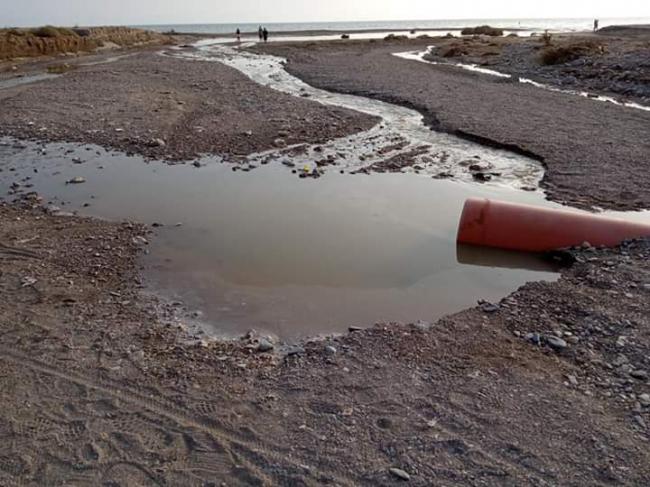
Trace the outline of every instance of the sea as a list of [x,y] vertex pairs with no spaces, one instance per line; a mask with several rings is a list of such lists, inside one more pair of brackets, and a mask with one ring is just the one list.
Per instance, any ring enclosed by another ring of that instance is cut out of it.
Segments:
[[[417,20],[371,21],[321,22],[267,23],[263,24],[270,32],[283,33],[314,31],[330,31],[334,33],[340,33],[348,31],[371,31],[394,32],[415,30],[420,32],[427,31],[456,31],[468,26],[489,25],[502,28],[507,31],[516,31],[539,32],[547,30],[551,32],[574,32],[587,31],[593,29],[594,18],[556,18],[552,19],[479,19],[445,20]],[[239,28],[243,33],[256,33],[260,23],[207,23],[200,24],[139,25],[134,27],[145,28],[162,32],[174,31],[180,33],[193,33],[218,35],[232,34]],[[645,18],[605,18],[599,19],[599,26],[622,25],[650,24],[650,17]]]

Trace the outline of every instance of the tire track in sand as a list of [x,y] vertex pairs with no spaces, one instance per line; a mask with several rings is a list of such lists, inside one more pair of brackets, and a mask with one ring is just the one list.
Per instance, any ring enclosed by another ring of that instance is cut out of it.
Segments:
[[[65,372],[32,358],[28,357],[5,346],[0,345],[1,361],[12,361],[17,364],[41,373],[59,378],[109,395],[115,398],[140,407],[156,414],[172,420],[181,426],[192,427],[204,432],[235,447],[230,449],[232,453],[247,449],[237,448],[238,445],[243,445],[262,458],[267,458],[280,465],[290,465],[299,470],[305,470],[305,466],[292,459],[270,450],[259,441],[245,440],[217,425],[216,421],[205,418],[199,418],[189,415],[171,401],[155,399],[131,388],[116,384],[112,381],[105,379],[92,379],[77,373]],[[266,485],[275,485],[272,479],[262,472],[259,467],[237,454],[237,461],[254,473]],[[339,476],[328,472],[326,476],[337,485],[346,486],[351,486],[355,483],[349,478],[344,479]],[[313,475],[320,476],[321,472],[310,466],[308,470],[313,481]]]

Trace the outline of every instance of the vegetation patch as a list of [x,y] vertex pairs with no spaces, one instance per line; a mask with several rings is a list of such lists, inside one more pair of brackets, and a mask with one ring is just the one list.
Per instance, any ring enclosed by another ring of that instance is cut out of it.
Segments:
[[598,54],[603,54],[605,51],[603,46],[594,42],[582,42],[553,46],[549,46],[542,50],[540,57],[540,63],[543,65],[554,65],[563,64],[588,56]]
[[501,29],[492,27],[488,25],[483,25],[485,26],[471,27],[466,28],[461,31],[461,35],[484,35],[491,36],[495,37],[504,35],[504,31]]

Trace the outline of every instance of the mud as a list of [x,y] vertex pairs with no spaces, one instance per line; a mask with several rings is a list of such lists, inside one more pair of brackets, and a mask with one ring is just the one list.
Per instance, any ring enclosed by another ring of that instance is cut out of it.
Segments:
[[111,63],[82,66],[58,78],[39,83],[0,90],[0,102],[4,106],[0,116],[0,134],[42,140],[94,143],[126,152],[136,153],[151,158],[173,160],[191,160],[203,154],[221,154],[232,159],[275,147],[307,142],[316,143],[369,129],[377,123],[377,119],[347,110],[322,106],[307,100],[284,95],[258,85],[231,68],[218,63],[189,62],[151,52],[144,52]]

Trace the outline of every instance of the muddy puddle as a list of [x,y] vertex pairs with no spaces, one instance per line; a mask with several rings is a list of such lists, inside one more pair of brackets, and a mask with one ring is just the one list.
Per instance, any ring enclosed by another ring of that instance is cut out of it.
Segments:
[[[458,219],[465,197],[481,195],[525,202],[540,202],[541,195],[508,188],[439,180],[414,174],[349,175],[331,171],[317,180],[296,178],[283,164],[270,164],[250,172],[236,171],[215,159],[203,160],[203,167],[151,163],[93,146],[14,144],[5,140],[0,148],[0,192],[9,199],[34,191],[64,212],[160,224],[143,260],[148,290],[163,295],[167,300],[182,302],[186,320],[204,324],[210,333],[228,336],[240,335],[253,327],[285,338],[346,330],[349,325],[366,326],[382,321],[432,321],[444,315],[474,305],[478,299],[497,300],[528,280],[555,279],[554,270],[534,257],[505,254],[483,258],[475,253],[464,259],[472,264],[459,264],[454,240]],[[68,183],[76,178],[84,183]]]
[[[427,129],[417,112],[355,96],[335,95],[308,86],[284,72],[281,59],[244,53],[226,47],[206,46],[200,50],[176,50],[173,55],[225,62],[265,85],[324,103],[351,108],[380,117],[384,121],[369,131],[316,146],[291,147],[252,155],[233,164],[212,156],[190,164],[168,165],[91,146],[28,143],[0,139],[0,194],[9,200],[37,192],[53,213],[75,213],[117,220],[127,219],[157,225],[142,261],[147,290],[176,305],[175,319],[198,326],[212,335],[231,337],[255,329],[287,339],[343,331],[350,326],[370,326],[377,322],[434,321],[442,316],[475,305],[479,299],[496,301],[528,281],[557,279],[556,269],[534,256],[455,247],[455,232],[465,198],[475,196],[551,206],[537,188],[544,171],[536,161],[500,150],[493,150]],[[381,174],[371,169],[387,158],[401,156],[412,159],[408,165]],[[471,165],[479,165],[490,179],[478,184]],[[324,168],[316,164],[317,159],[330,161]]]

